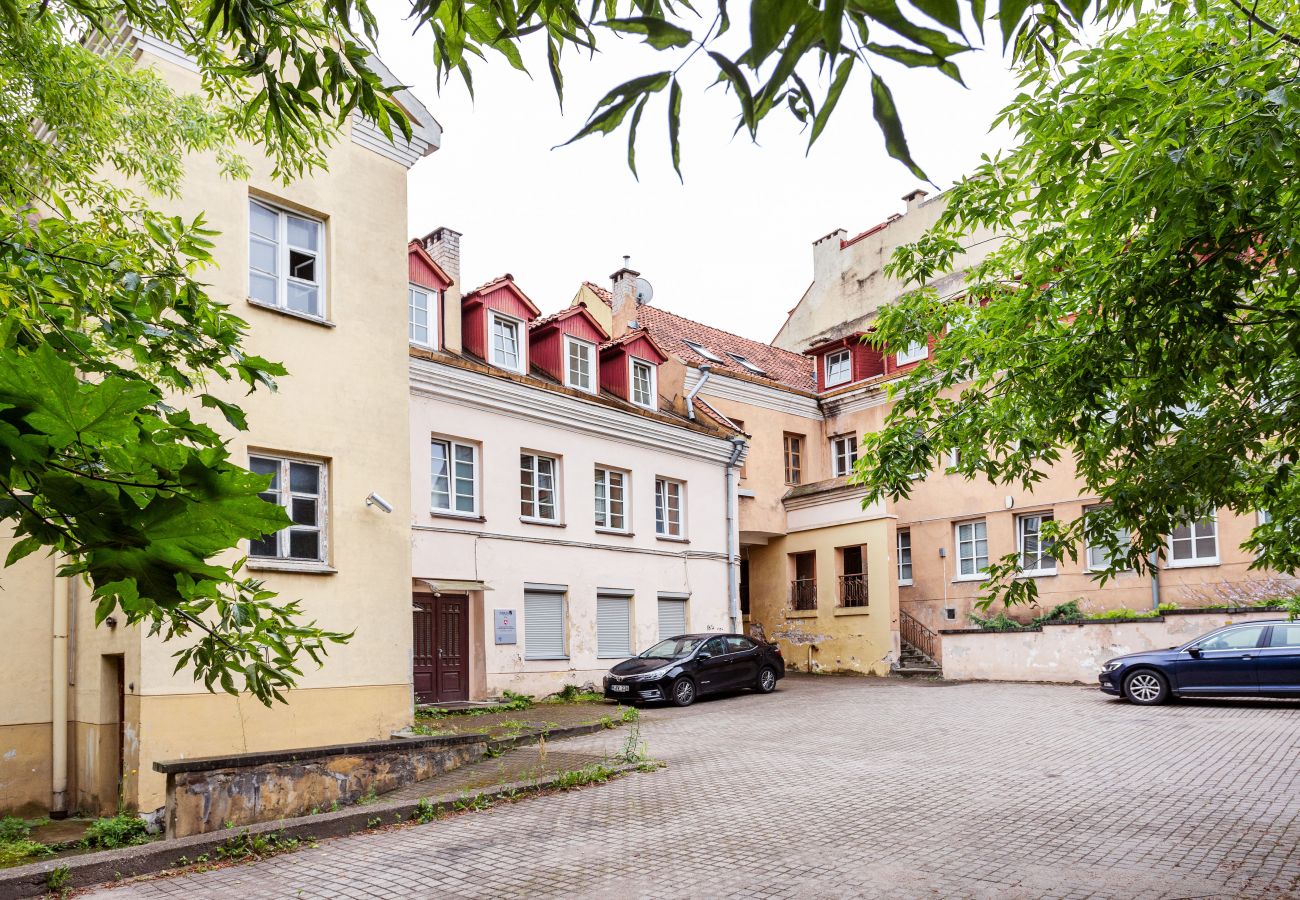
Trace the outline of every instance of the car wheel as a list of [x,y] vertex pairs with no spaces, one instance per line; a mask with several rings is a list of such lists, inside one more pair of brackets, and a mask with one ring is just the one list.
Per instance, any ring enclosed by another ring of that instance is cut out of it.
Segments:
[[684,707],[691,705],[696,700],[696,686],[690,678],[682,677],[674,682],[671,689],[671,699],[674,705]]
[[762,693],[770,693],[774,691],[777,680],[775,672],[771,667],[764,667],[760,671],[756,685],[757,690]]
[[1152,669],[1140,669],[1129,674],[1124,681],[1124,696],[1132,702],[1141,705],[1156,705],[1166,702],[1169,698],[1170,693],[1167,681],[1162,675]]

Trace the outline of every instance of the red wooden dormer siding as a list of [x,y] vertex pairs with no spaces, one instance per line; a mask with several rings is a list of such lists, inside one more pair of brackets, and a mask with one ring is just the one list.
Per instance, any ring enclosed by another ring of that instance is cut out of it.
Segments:
[[[561,383],[565,383],[567,361],[565,355],[564,336],[569,335],[598,347],[608,340],[609,336],[594,317],[584,306],[578,305],[534,321],[529,329],[529,348],[530,362]],[[599,368],[599,353],[594,353],[593,364]]]
[[[863,342],[864,333],[856,333],[844,338],[816,346],[806,352],[815,360],[816,385],[819,391],[841,387],[881,375],[886,372],[886,361],[882,353],[868,343]],[[851,353],[850,381],[828,387],[825,378],[825,359],[828,354],[846,347]]]
[[628,333],[616,341],[604,345],[600,351],[600,383],[602,389],[625,400],[629,400],[630,368],[630,359],[634,357],[648,362],[657,367],[667,361],[668,357],[642,328]]
[[888,354],[885,358],[885,367],[884,374],[892,374],[909,371],[919,365],[926,360],[933,351],[936,344],[936,340],[933,336],[927,337],[927,346],[928,350],[927,357],[916,362],[900,365],[897,363],[896,354],[892,353]]
[[419,241],[411,241],[408,245],[408,281],[416,285],[438,291],[443,291],[451,287],[453,282],[444,270],[429,256]]
[[540,315],[540,310],[515,284],[512,275],[506,274],[464,295],[462,302],[462,341],[465,350],[484,360],[488,359],[488,345],[487,310],[492,309],[523,321],[525,326]]

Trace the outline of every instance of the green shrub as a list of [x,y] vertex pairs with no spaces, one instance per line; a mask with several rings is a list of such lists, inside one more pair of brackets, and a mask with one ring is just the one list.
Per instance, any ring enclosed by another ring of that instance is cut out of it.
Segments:
[[48,846],[28,839],[21,839],[16,841],[0,842],[0,868],[19,864],[37,857],[48,855],[53,852]]
[[1170,601],[1166,601],[1158,604],[1157,609],[1160,612],[1165,612],[1177,610],[1179,607],[1177,603]]
[[83,846],[92,849],[112,849],[136,845],[147,842],[149,838],[146,823],[138,817],[130,814],[119,814],[110,818],[101,818],[92,823],[86,831],[82,841]]
[[1139,612],[1125,607],[1120,607],[1102,612],[1090,614],[1087,618],[1091,620],[1110,620],[1125,621],[1146,618],[1152,618],[1158,615],[1158,610],[1151,610]]
[[1047,623],[1078,621],[1084,617],[1079,605],[1079,600],[1075,599],[1055,606],[1046,613],[1031,620],[1030,626],[1040,626]]
[[30,826],[22,819],[11,816],[0,817],[0,843],[13,843],[26,839],[30,834]]
[[595,692],[585,691],[576,684],[567,684],[554,697],[555,702],[566,703],[591,702],[603,700],[603,695]]
[[968,614],[969,620],[982,630],[1002,632],[1022,630],[1025,626],[1023,623],[1011,618],[1004,612],[1000,611],[996,615],[989,617],[981,617],[972,613]]

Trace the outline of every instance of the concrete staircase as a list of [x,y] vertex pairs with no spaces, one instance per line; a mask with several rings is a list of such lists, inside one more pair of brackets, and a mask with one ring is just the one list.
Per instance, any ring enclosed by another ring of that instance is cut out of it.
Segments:
[[942,677],[942,670],[940,664],[916,647],[905,641],[900,641],[901,652],[899,661],[893,668],[893,673],[902,676],[919,676]]

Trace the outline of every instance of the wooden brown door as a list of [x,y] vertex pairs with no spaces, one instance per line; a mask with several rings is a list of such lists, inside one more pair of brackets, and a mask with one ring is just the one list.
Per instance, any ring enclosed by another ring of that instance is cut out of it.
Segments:
[[417,702],[430,703],[469,699],[468,682],[468,599],[464,596],[440,596],[416,595],[413,599],[414,613],[413,683]]

